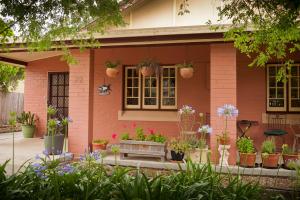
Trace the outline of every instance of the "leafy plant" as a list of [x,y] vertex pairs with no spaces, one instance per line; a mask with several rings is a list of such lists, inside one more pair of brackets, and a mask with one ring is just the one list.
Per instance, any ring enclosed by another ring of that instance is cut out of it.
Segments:
[[129,133],[125,133],[121,134],[121,140],[129,140],[130,138]]
[[237,147],[240,153],[253,153],[255,152],[254,143],[253,145],[253,140],[248,137],[242,137],[237,140]]
[[273,138],[271,139],[265,140],[262,144],[262,145],[261,149],[262,153],[267,154],[274,154],[276,149],[276,147],[274,139]]
[[102,139],[97,139],[93,141],[93,143],[98,144],[104,145],[108,144],[108,140]]
[[143,128],[139,127],[137,127],[135,131],[136,131],[136,140],[143,141],[145,140],[146,136],[145,136]]
[[182,68],[194,68],[194,66],[192,62],[190,62],[184,61],[183,63],[175,65],[177,66],[175,67]]
[[0,63],[0,92],[1,92],[5,93],[13,90],[18,86],[19,80],[23,80],[24,78],[24,68],[14,66],[7,64]]
[[119,66],[120,65],[120,61],[114,61],[116,62],[110,61],[106,61],[105,64],[106,68],[115,68]]
[[147,59],[143,60],[137,65],[136,70],[138,71],[144,67],[149,68],[151,68],[156,75],[159,75],[160,73],[160,64],[156,61],[153,59]]
[[189,144],[185,141],[178,139],[172,139],[169,146],[171,147],[169,148],[177,153],[185,153],[189,148]]
[[282,147],[282,154],[285,155],[291,155],[295,153],[292,148],[287,145],[289,144],[283,144]]
[[17,117],[17,122],[23,124],[21,125],[34,126],[35,124],[35,123],[37,120],[35,116],[36,115],[30,112],[31,111],[27,112],[23,111],[20,115],[20,116]]

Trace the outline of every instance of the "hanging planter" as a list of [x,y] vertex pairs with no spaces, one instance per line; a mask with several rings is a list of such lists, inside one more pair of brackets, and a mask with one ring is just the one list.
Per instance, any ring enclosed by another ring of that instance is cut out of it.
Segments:
[[115,78],[117,77],[119,73],[119,69],[116,68],[119,66],[120,62],[118,61],[114,62],[110,61],[106,61],[105,65],[106,67],[106,75],[111,78]]
[[151,59],[146,59],[142,61],[137,65],[137,71],[140,71],[142,75],[146,77],[151,76],[154,74],[156,74],[158,76],[160,72],[160,67],[159,62],[158,64],[155,60]]
[[187,79],[192,78],[190,77],[194,77],[193,76],[194,71],[193,64],[189,62],[185,62],[184,60],[184,63],[176,65],[180,70],[180,76],[181,74],[182,78]]

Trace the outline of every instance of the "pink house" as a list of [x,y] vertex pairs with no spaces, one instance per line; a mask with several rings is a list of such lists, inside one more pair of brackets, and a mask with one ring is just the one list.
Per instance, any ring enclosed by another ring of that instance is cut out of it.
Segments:
[[[25,80],[25,110],[29,110],[37,114],[39,118],[36,138],[42,136],[46,129],[46,109],[48,104],[56,106],[62,114],[69,115],[73,120],[69,128],[69,151],[76,153],[81,153],[90,146],[93,139],[100,138],[110,139],[112,133],[120,133],[133,122],[145,128],[152,128],[169,137],[179,135],[177,110],[184,105],[192,105],[198,112],[210,113],[210,123],[214,131],[209,140],[214,162],[217,156],[216,147],[217,143],[216,135],[221,133],[224,123],[217,114],[216,109],[226,103],[235,105],[239,110],[239,116],[229,120],[229,130],[232,144],[230,161],[232,165],[236,162],[235,143],[238,136],[237,121],[242,119],[258,121],[258,125],[252,127],[247,134],[255,141],[256,148],[260,148],[261,142],[265,139],[264,132],[267,113],[279,112],[287,114],[287,120],[294,121],[300,120],[297,114],[300,110],[300,65],[294,64],[292,77],[286,83],[276,84],[273,74],[280,65],[276,60],[265,68],[249,68],[250,59],[236,50],[231,42],[224,42],[222,32],[211,31],[204,23],[209,19],[216,23],[218,2],[212,3],[208,0],[190,0],[191,13],[183,16],[178,16],[177,12],[179,4],[176,0],[155,1],[142,1],[124,11],[124,19],[128,23],[126,27],[113,28],[98,37],[102,45],[100,49],[89,49],[81,53],[77,48],[72,49],[73,56],[78,60],[78,64],[71,66],[60,59],[63,52],[57,51],[37,52],[31,53],[21,48],[12,49],[9,53],[0,52],[1,60],[25,66],[26,75]],[[150,81],[156,82],[148,87],[143,76],[134,73],[134,67],[144,58],[153,58],[158,61],[163,68],[164,73],[158,78]],[[189,79],[182,79],[175,65],[186,60],[193,62],[195,69],[193,77]],[[107,60],[121,60],[120,73],[117,78],[107,78],[105,71],[105,64]],[[105,96],[99,95],[98,87],[105,83],[111,85],[111,94]],[[285,137],[286,142],[291,144],[294,136],[289,132]],[[290,55],[299,62],[300,54]]]

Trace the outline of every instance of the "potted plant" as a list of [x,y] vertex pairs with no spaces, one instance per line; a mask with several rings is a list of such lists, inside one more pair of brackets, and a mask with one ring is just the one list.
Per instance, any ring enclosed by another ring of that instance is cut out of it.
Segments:
[[146,76],[151,76],[155,73],[158,76],[160,72],[160,66],[158,62],[157,62],[153,59],[146,59],[142,61],[137,65],[137,71],[140,71],[143,76],[148,77]]
[[98,150],[106,150],[106,147],[108,143],[108,140],[102,139],[96,139],[98,140],[94,140],[92,143],[92,145],[93,151]]
[[172,139],[170,143],[171,155],[171,160],[174,161],[182,161],[184,158],[185,152],[188,150],[189,146],[187,142],[185,141],[184,141],[177,139]]
[[120,65],[120,61],[114,61],[116,62],[111,61],[107,61],[105,62],[106,70],[106,75],[109,77],[114,78],[118,76],[119,72],[120,71],[116,68]]
[[239,153],[240,160],[239,162],[240,166],[247,167],[253,167],[255,166],[256,156],[255,150],[253,142],[253,140],[249,138],[251,137],[240,137],[237,142],[237,146]]
[[273,139],[268,139],[263,142],[262,145],[261,149],[262,155],[262,166],[266,168],[276,168],[278,167],[278,163],[280,154],[276,153],[275,152],[276,147],[274,139],[272,138]]
[[224,117],[225,119],[225,128],[221,135],[218,135],[217,139],[219,144],[218,150],[220,155],[219,164],[221,165],[228,166],[228,159],[230,155],[229,153],[230,145],[230,140],[229,133],[227,129],[228,123],[228,118],[235,117],[239,116],[238,115],[238,111],[236,107],[232,105],[228,104],[226,104],[216,110],[218,111],[217,112],[220,117]]
[[294,150],[287,145],[289,144],[283,144],[282,147],[282,155],[284,163],[284,167],[289,169],[289,163],[293,161],[296,161],[299,157],[299,156],[296,152],[292,151]]
[[29,111],[30,112],[24,112],[24,111],[20,114],[21,115],[17,117],[17,121],[22,124],[22,130],[24,138],[32,138],[34,134],[35,130],[35,123],[36,121],[35,114],[34,114]]
[[193,77],[194,70],[193,65],[191,62],[187,62],[185,61],[181,64],[177,64],[176,66],[180,69],[180,73],[181,77],[185,79],[189,79],[189,78]]
[[68,129],[67,131],[68,123],[72,121],[68,118],[56,118],[55,116],[57,112],[57,111],[54,107],[50,106],[49,106],[47,110],[47,119],[48,117],[47,124],[47,131],[44,137],[45,151],[49,153],[49,154],[56,155],[60,154],[63,152],[64,140],[67,134]]

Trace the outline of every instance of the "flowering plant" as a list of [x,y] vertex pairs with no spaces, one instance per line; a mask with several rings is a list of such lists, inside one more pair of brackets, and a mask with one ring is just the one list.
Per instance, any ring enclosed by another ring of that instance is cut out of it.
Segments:
[[194,114],[195,112],[195,111],[191,106],[187,105],[183,105],[183,106],[180,110],[179,108],[179,113],[180,115],[185,114]]
[[206,136],[207,134],[211,134],[212,132],[212,128],[208,125],[202,125],[198,130],[198,131],[200,134],[200,138],[198,144],[198,148],[202,149],[206,147]]
[[238,110],[235,106],[228,104],[226,104],[216,110],[218,111],[217,112],[220,117],[225,117],[225,128],[221,135],[218,136],[218,140],[220,144],[224,145],[225,144],[229,144],[229,138],[227,129],[228,123],[228,118],[233,117],[237,117],[238,115]]

